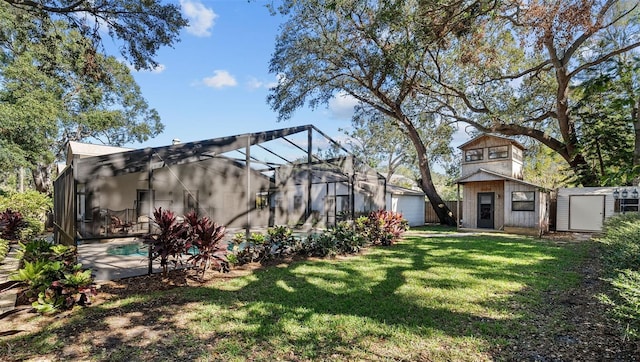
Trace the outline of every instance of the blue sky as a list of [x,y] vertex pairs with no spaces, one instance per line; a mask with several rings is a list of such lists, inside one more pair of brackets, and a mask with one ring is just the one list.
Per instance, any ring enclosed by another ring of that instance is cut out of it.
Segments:
[[160,64],[156,70],[132,72],[150,106],[158,111],[166,130],[160,135],[142,144],[138,143],[126,145],[135,148],[168,145],[174,137],[186,142],[244,133],[289,127],[311,123],[332,137],[340,136],[339,128],[349,127],[354,103],[343,99],[335,100],[328,109],[300,109],[290,121],[277,122],[277,115],[266,103],[267,91],[276,81],[276,75],[268,73],[268,66],[282,17],[270,15],[264,1],[228,0],[181,0],[180,4],[184,15],[190,20],[190,26],[181,32],[181,41],[172,48],[162,48],[156,59]]
[[[190,26],[181,32],[181,40],[172,48],[162,48],[156,59],[160,65],[155,71],[133,71],[134,76],[150,106],[158,111],[166,130],[160,135],[146,142],[125,145],[133,148],[152,147],[169,145],[174,138],[187,142],[238,134],[269,130],[308,124],[313,124],[325,133],[339,141],[346,138],[339,128],[349,128],[355,101],[344,98],[336,98],[327,106],[313,110],[306,108],[299,109],[289,121],[277,122],[277,114],[265,103],[269,88],[275,84],[277,75],[268,73],[269,61],[274,50],[276,37],[283,17],[271,15],[264,0],[178,0],[183,13],[189,20]],[[469,138],[462,132],[458,132],[452,145],[457,146]]]

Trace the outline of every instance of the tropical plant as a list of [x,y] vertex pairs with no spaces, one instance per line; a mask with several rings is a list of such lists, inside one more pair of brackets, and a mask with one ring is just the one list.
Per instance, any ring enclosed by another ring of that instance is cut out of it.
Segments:
[[90,270],[83,270],[81,264],[75,263],[76,255],[76,247],[60,245],[53,245],[41,239],[23,244],[19,244],[21,249],[19,255],[21,259],[22,267],[10,276],[10,280],[20,282],[27,288],[22,292],[32,302],[32,306],[40,313],[51,313],[63,309],[69,309],[76,305],[83,306],[90,304],[91,298],[96,292]]
[[195,212],[190,212],[185,217],[185,224],[189,241],[197,250],[187,261],[192,262],[202,270],[202,274],[201,279],[204,275],[205,271],[211,268],[224,272],[229,272],[229,263],[226,256],[227,252],[226,246],[222,242],[225,236],[226,228],[215,223],[207,217],[199,218]]
[[10,209],[21,213],[26,224],[19,235],[23,240],[27,240],[41,234],[44,230],[44,225],[47,215],[53,209],[53,202],[51,197],[34,190],[28,190],[24,192],[12,192],[0,193],[0,210]]
[[370,212],[367,222],[368,236],[371,243],[387,246],[396,242],[408,228],[408,223],[402,216],[402,214],[397,212],[382,210]]
[[7,209],[0,213],[0,238],[8,240],[18,240],[20,236],[20,232],[26,225],[21,213],[18,211],[12,211],[11,209]]
[[48,254],[50,251],[51,243],[47,240],[43,238],[37,238],[24,243],[18,242],[19,248],[17,252],[17,258],[25,262],[30,260],[31,262],[48,258]]
[[[353,223],[346,221],[336,223],[336,226],[326,231],[335,238],[336,249],[338,253],[345,254],[351,254],[359,252],[367,243],[365,236],[361,229],[357,228],[355,223]],[[361,218],[356,219],[360,220]]]
[[177,222],[177,218],[174,212],[167,210],[163,210],[161,207],[154,210],[154,225],[158,231],[155,233],[148,234],[143,237],[143,242],[149,244],[151,251],[151,258],[154,260],[159,258],[163,276],[167,276],[169,263],[172,262],[176,266],[180,262],[180,258],[190,249],[191,245],[187,234],[187,230],[184,223]]
[[268,258],[281,258],[295,254],[299,247],[299,241],[293,236],[293,230],[283,225],[269,227],[267,230],[268,248],[269,252]]

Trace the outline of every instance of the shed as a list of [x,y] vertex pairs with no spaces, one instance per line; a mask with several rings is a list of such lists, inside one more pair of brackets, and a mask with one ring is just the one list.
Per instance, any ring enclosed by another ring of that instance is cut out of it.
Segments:
[[424,192],[393,185],[387,185],[386,200],[386,209],[390,211],[401,213],[408,222],[410,226],[421,226],[425,224],[425,196]]
[[456,182],[459,188],[462,186],[464,203],[462,203],[464,219],[458,221],[459,229],[485,229],[537,235],[548,231],[548,192],[540,186],[524,181],[522,176],[524,146],[514,140],[500,136],[488,134],[483,134],[459,146],[463,153],[461,176]]
[[602,231],[603,224],[606,219],[619,213],[634,212],[638,212],[638,187],[595,187],[561,188],[557,190],[556,230],[561,231],[584,232],[598,232]]

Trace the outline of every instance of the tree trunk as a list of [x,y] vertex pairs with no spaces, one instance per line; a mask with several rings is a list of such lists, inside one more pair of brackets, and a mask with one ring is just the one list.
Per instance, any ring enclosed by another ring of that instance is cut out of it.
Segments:
[[52,186],[51,177],[51,165],[38,164],[33,170],[32,168],[32,174],[34,182],[35,187],[37,191],[46,194],[51,194],[51,184]]
[[433,183],[431,176],[429,161],[426,154],[426,148],[413,124],[405,117],[402,123],[406,127],[408,135],[417,151],[418,163],[421,176],[419,183],[420,187],[426,195],[439,219],[441,224],[452,226],[456,226],[456,221],[451,211],[439,195]]
[[634,170],[633,172],[634,176],[633,181],[633,185],[638,185],[640,182],[640,174],[637,173],[637,170],[640,169],[640,97],[637,98],[636,104],[634,108],[633,120],[634,130],[634,142],[633,165]]

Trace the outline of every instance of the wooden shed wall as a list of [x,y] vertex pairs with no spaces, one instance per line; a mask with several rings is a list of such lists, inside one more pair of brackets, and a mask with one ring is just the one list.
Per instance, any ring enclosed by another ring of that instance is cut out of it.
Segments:
[[[513,177],[522,177],[522,172],[523,162],[520,160],[513,160],[513,148],[517,147],[508,141],[503,139],[492,137],[483,137],[474,142],[467,145],[463,148],[461,176],[472,174],[481,168],[488,169],[501,174]],[[496,146],[509,146],[509,155],[507,159],[489,159],[488,152],[488,147],[494,147]],[[483,149],[483,159],[476,161],[465,161],[464,150],[479,149]]]
[[491,181],[473,182],[464,184],[463,195],[464,204],[462,202],[462,214],[464,218],[461,223],[463,228],[477,228],[477,194],[480,192],[494,192],[494,229],[502,229],[504,226],[504,181],[500,180],[501,181]]
[[[524,184],[511,181],[505,181],[505,221],[504,226],[509,227],[536,228],[540,226],[539,224],[542,219],[541,216],[545,214],[546,204],[546,193],[537,192],[537,188],[531,185]],[[512,192],[518,192],[516,191],[535,192],[535,211],[512,211]]]

